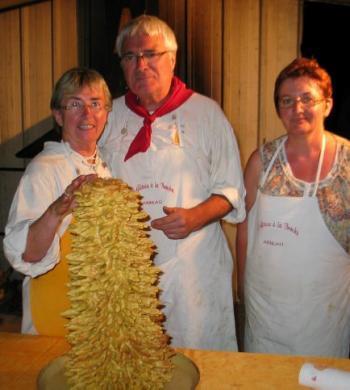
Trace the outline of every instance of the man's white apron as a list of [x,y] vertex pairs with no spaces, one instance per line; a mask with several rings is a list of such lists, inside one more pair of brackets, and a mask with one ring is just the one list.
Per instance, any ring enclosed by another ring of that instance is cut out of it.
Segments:
[[[249,214],[248,227],[248,244],[245,285],[246,318],[245,341],[245,350],[249,352],[314,355],[322,355],[348,357],[350,336],[350,257],[332,235],[325,224],[320,211],[316,195],[325,149],[325,138],[324,138],[314,187],[311,196],[308,188],[303,197],[268,196],[258,190],[256,202]],[[260,183],[262,187],[280,150],[284,146],[285,138],[281,143],[271,161],[267,170]]]
[[[162,231],[151,229],[151,237],[156,245],[155,263],[163,272],[160,279],[161,301],[164,306],[163,311],[166,317],[165,326],[174,346],[200,349],[237,350],[234,322],[232,291],[232,258],[219,221],[192,233],[186,239],[169,240]],[[170,123],[167,116],[157,119],[153,125],[152,142],[148,151],[134,156],[124,163],[124,157],[129,147],[128,130],[124,129],[126,136],[118,145],[113,157],[112,166],[114,176],[122,178],[142,195],[143,208],[153,219],[165,216],[162,206],[192,208],[210,196],[210,181],[208,175],[208,165],[199,147],[189,150],[183,141],[181,129],[186,126],[174,118]],[[128,124],[129,128],[140,128],[140,119],[130,116]]]

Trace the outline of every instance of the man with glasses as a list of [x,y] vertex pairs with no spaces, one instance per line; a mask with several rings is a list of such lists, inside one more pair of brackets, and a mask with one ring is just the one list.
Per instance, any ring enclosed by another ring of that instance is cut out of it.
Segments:
[[105,134],[99,143],[110,155],[109,162],[114,176],[122,178],[142,195],[143,206],[151,218],[151,236],[156,246],[155,264],[162,270],[160,285],[162,292],[160,298],[164,305],[165,325],[174,346],[194,348],[228,350],[237,350],[232,299],[232,258],[220,224],[220,219],[224,218],[231,222],[240,222],[244,217],[244,193],[238,148],[232,129],[219,106],[213,101],[190,90],[174,74],[177,46],[173,31],[162,21],[155,16],[142,15],[129,23],[119,34],[117,40],[117,48],[128,89],[126,95],[114,101]]

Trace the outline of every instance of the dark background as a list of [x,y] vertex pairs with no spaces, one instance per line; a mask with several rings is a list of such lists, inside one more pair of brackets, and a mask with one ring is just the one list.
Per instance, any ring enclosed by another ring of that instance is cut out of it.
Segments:
[[348,44],[350,36],[350,6],[346,5],[341,5],[329,4],[318,2],[305,2],[304,7],[303,34],[302,39],[301,50],[302,56],[316,58],[322,67],[326,69],[332,78],[334,98],[334,104],[332,112],[326,122],[326,128],[331,131],[349,139],[350,131],[350,73],[349,46]]

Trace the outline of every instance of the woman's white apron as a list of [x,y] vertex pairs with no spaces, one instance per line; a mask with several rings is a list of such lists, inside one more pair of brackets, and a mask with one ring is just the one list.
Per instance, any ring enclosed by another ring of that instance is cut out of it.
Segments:
[[[316,196],[325,148],[324,138],[315,185],[311,194],[306,192],[303,197],[267,196],[258,190],[256,202],[249,214],[248,225],[248,246],[245,282],[246,322],[245,337],[245,350],[249,352],[314,355],[323,355],[343,357],[349,357],[350,325],[350,257],[332,235],[328,229],[322,217]],[[273,157],[265,174],[259,185],[263,185],[280,150],[284,146],[285,138]]]

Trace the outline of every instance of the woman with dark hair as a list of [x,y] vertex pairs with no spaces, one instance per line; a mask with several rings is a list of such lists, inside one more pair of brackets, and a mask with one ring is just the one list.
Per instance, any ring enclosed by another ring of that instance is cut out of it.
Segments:
[[67,289],[68,272],[65,254],[69,252],[70,237],[67,230],[72,218],[71,212],[74,205],[73,192],[87,180],[91,180],[97,176],[110,178],[110,173],[97,147],[97,141],[103,132],[111,105],[111,96],[106,83],[101,75],[93,69],[74,68],[65,72],[57,82],[53,92],[50,105],[54,119],[62,133],[62,142],[45,142],[44,150],[35,157],[27,167],[21,179],[11,206],[8,222],[5,229],[4,251],[12,267],[25,275],[23,286],[23,308],[22,333],[52,335],[63,335],[65,321],[60,314],[68,308]]
[[332,85],[328,74],[314,59],[298,58],[281,71],[275,83],[274,99],[277,113],[286,129],[286,135],[267,143],[253,153],[248,162],[245,173],[247,220],[238,226],[237,242],[240,298],[244,299],[246,312],[245,339],[245,350],[251,352],[349,357],[350,327],[350,143],[324,129],[324,121],[332,109]]

